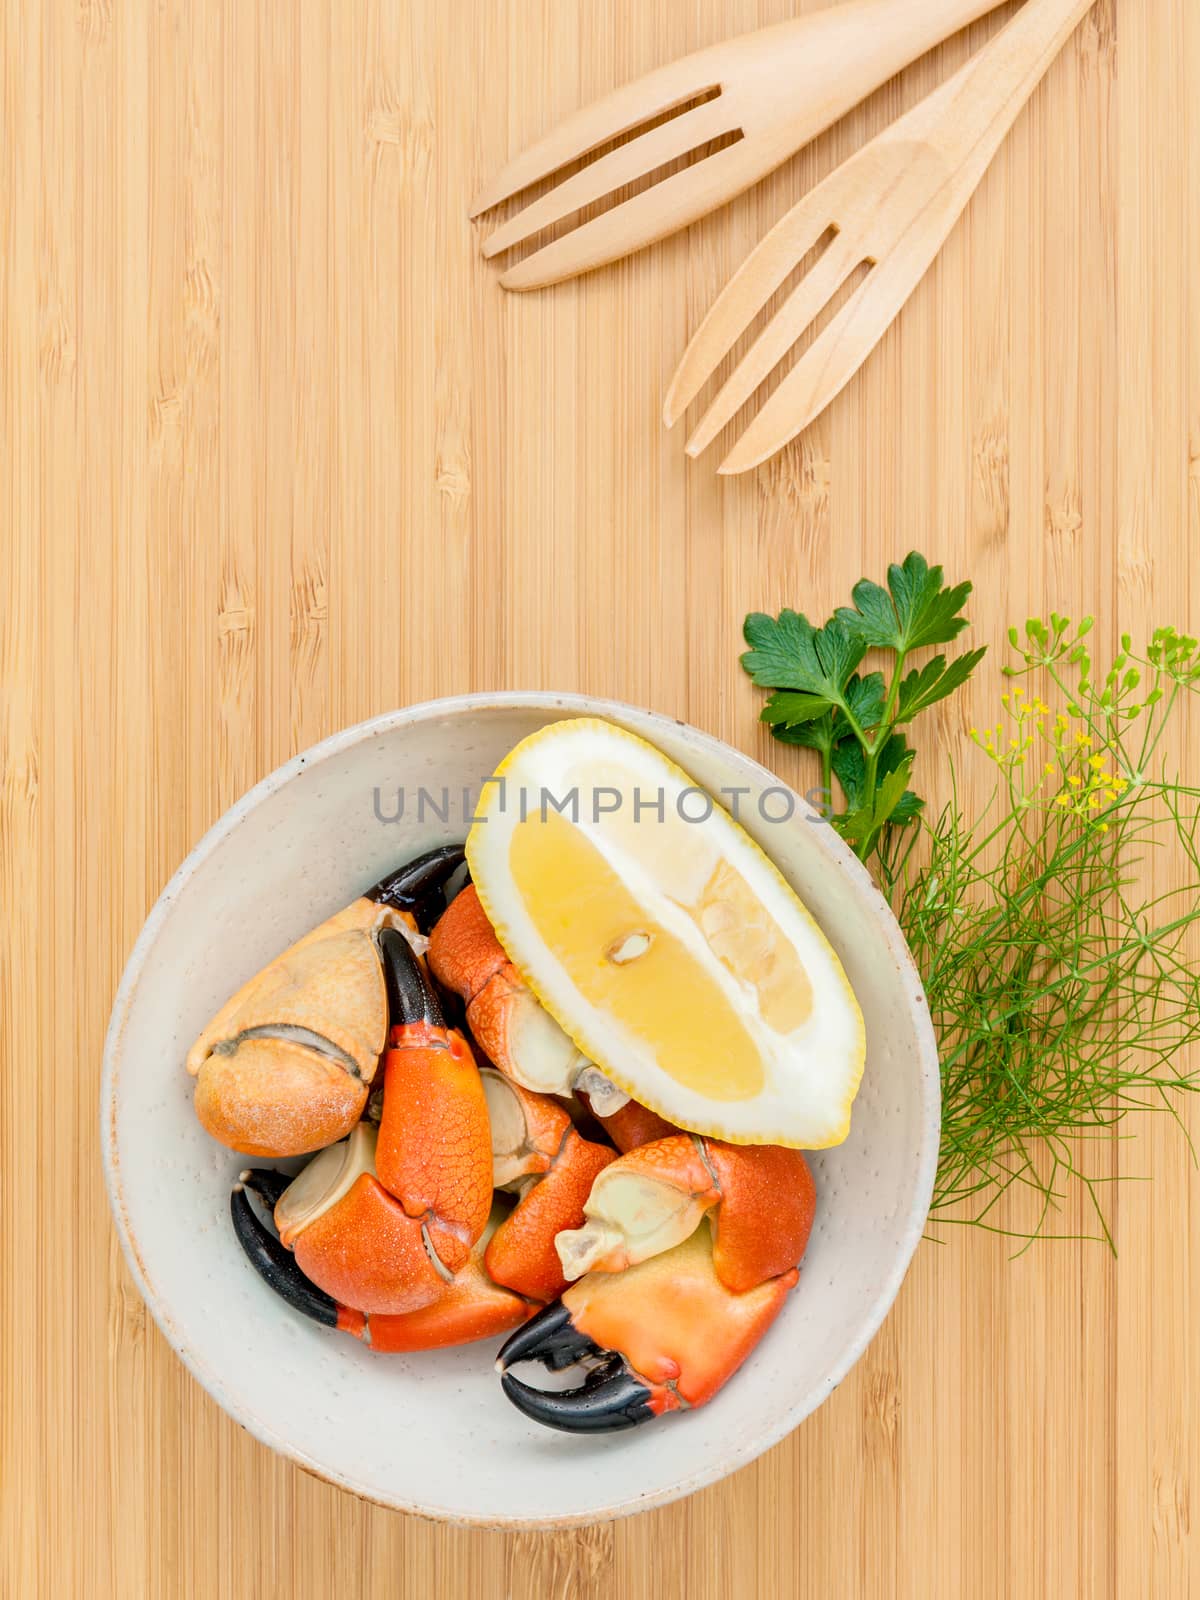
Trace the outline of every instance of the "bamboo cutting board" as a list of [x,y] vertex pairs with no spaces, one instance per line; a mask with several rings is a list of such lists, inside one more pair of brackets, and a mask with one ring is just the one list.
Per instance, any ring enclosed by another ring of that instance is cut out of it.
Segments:
[[[657,425],[665,381],[714,292],[751,244],[805,188],[966,56],[961,39],[916,67],[749,197],[644,257],[543,295],[506,299],[478,255],[467,200],[503,158],[587,98],[682,52],[793,13],[792,0],[75,0],[13,0],[3,14],[0,301],[4,609],[0,620],[3,1242],[3,1596],[25,1597],[627,1597],[1180,1597],[1200,1591],[1193,1506],[1200,1466],[1200,1280],[1192,1266],[1200,1184],[1183,1140],[1164,1118],[1097,1157],[1099,1174],[1154,1175],[1112,1199],[1120,1263],[1094,1245],[1049,1245],[1010,1262],[1003,1244],[971,1230],[922,1246],[890,1319],[858,1368],[816,1416],[755,1466],[689,1502],[623,1524],[549,1537],[449,1530],[361,1504],[275,1458],[226,1419],[176,1361],[131,1287],[108,1220],[98,1158],[97,1099],[102,1033],[122,965],[152,900],[195,839],[252,781],[336,727],[419,698],[497,686],[586,689],[685,717],[800,778],[799,758],[767,744],[736,660],[743,613],[788,603],[821,614],[913,545],[975,582],[978,641],[1038,608],[1098,613],[1105,633],[1200,618],[1200,96],[1200,9],[1190,0],[1101,0],[1018,125],[934,271],[863,373],[810,434],[756,476],[721,483]],[[972,774],[966,697],[940,723],[942,743]],[[994,663],[970,702],[984,716],[998,682]],[[923,734],[925,785],[942,767]]]

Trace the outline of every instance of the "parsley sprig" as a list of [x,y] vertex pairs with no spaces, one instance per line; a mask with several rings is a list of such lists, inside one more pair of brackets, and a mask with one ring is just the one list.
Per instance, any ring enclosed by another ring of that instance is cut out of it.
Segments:
[[[969,582],[945,587],[942,570],[914,551],[887,573],[887,588],[863,578],[852,591],[853,607],[840,607],[822,627],[816,627],[801,613],[786,609],[776,617],[757,612],[747,616],[743,633],[749,647],[741,662],[757,686],[773,691],[761,714],[780,741],[817,750],[821,759],[822,787],[830,802],[832,823],[865,861],[872,855],[886,829],[915,821],[924,803],[909,786],[916,755],[901,728],[966,682],[986,651],[981,648],[949,660],[940,654],[909,668],[913,653],[953,641],[969,624],[962,610],[973,588]],[[859,671],[872,648],[891,656],[887,670]],[[835,777],[845,804],[839,809],[832,805]]]
[[[1200,642],[1164,627],[1138,652],[1127,634],[1111,658],[1094,659],[1089,617],[1076,626],[1057,612],[1009,631],[1008,685],[997,721],[970,730],[996,781],[990,797],[964,811],[952,760],[947,762],[951,798],[933,815],[907,787],[915,756],[899,729],[968,680],[983,651],[909,665],[911,653],[953,641],[964,627],[969,584],[944,587],[941,572],[914,554],[889,571],[887,589],[864,581],[822,629],[794,611],[747,618],[745,669],[772,693],[763,714],[778,738],[819,751],[827,788],[836,775],[846,807],[831,819],[870,865],[896,913],[922,977],[940,1048],[943,1110],[941,1148],[931,1214],[936,1222],[967,1222],[1027,1243],[1051,1233],[1073,1193],[1089,1202],[1102,1239],[1113,1243],[1104,1197],[1127,1116],[1138,1110],[1164,1109],[1177,1118],[1182,1095],[1200,1092],[1200,1074],[1187,1054],[1200,1040],[1200,786],[1179,781],[1162,752],[1167,727],[1200,692]],[[890,670],[861,672],[869,648],[891,653]],[[1080,1236],[1071,1214],[1058,1237]]]

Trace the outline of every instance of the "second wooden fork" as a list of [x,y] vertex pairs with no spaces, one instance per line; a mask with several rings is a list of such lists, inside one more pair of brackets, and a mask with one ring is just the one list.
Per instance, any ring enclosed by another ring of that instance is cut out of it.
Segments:
[[710,444],[857,271],[865,265],[865,277],[754,417],[718,470],[725,475],[747,471],[767,460],[813,421],[858,371],[926,273],[1023,107],[1094,0],[1029,0],[1014,19],[956,74],[818,185],[768,234],[722,291],[687,348],[666,397],[663,416],[670,427],[680,418],[733,345],[801,261],[826,240],[825,247],[718,393],[687,442],[687,452],[695,457]]

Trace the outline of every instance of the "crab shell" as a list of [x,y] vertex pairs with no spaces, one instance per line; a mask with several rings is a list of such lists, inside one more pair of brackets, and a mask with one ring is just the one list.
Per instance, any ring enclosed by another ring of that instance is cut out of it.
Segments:
[[362,898],[298,941],[242,987],[215,1016],[189,1051],[186,1070],[195,1078],[195,1110],[210,1135],[241,1153],[254,1156],[284,1157],[321,1149],[344,1137],[361,1117],[386,1039],[388,1012],[385,984],[375,937],[384,927],[412,931],[412,916]]
[[670,1250],[620,1273],[591,1272],[567,1290],[562,1300],[576,1329],[601,1349],[620,1353],[651,1391],[650,1408],[657,1414],[680,1405],[699,1406],[711,1398],[744,1362],[778,1314],[800,1274],[795,1266],[739,1294],[729,1290],[717,1272],[706,1229],[698,1230]]
[[674,1247],[693,1234],[706,1214],[711,1220],[713,1237],[711,1257],[720,1282],[735,1295],[745,1293],[795,1267],[806,1249],[815,1214],[815,1191],[810,1169],[800,1151],[776,1146],[735,1146],[697,1135],[676,1134],[633,1148],[599,1173],[585,1205],[586,1222],[580,1229],[560,1232],[556,1242],[566,1277],[573,1280],[589,1272],[620,1273]]
[[596,1178],[616,1158],[614,1150],[581,1137],[564,1108],[551,1098],[525,1090],[495,1070],[485,1069],[481,1074],[487,1099],[492,1136],[493,1180],[498,1189],[507,1188],[519,1195],[518,1204],[496,1229],[485,1251],[484,1262],[488,1278],[535,1302],[554,1300],[568,1284],[555,1243],[559,1232],[583,1227],[586,1204]]
[[[512,1335],[498,1357],[504,1391],[522,1413],[551,1427],[578,1433],[633,1427],[667,1411],[703,1405],[735,1372],[771,1325],[795,1283],[814,1219],[814,1189],[804,1156],[791,1149],[734,1146],[680,1133],[634,1148],[599,1171],[586,1202],[584,1226],[558,1232],[556,1245],[570,1289]],[[584,1382],[571,1390],[545,1391],[532,1387],[508,1369],[531,1360],[558,1372],[577,1362],[589,1366]]]
[[461,846],[441,846],[404,865],[284,951],[233,995],[205,1028],[187,1055],[187,1070],[195,1079],[194,1107],[203,1126],[216,1139],[242,1154],[279,1158],[317,1151],[344,1137],[362,1116],[388,1034],[389,1006],[379,942],[386,930],[398,930],[414,945],[420,943],[417,918],[433,920],[444,883],[463,861]]

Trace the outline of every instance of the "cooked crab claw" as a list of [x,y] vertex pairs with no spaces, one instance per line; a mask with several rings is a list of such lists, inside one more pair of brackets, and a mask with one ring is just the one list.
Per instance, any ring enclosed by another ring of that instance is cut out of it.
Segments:
[[693,1234],[706,1214],[712,1220],[712,1260],[722,1285],[739,1294],[798,1265],[807,1245],[815,1210],[815,1191],[809,1167],[800,1151],[772,1146],[734,1146],[706,1137],[678,1134],[633,1148],[598,1174],[585,1207],[586,1222],[578,1229],[561,1231],[555,1242],[567,1280],[595,1270],[617,1274],[674,1247]]
[[432,917],[437,894],[464,859],[461,846],[442,846],[399,869],[287,949],[230,998],[200,1035],[187,1056],[187,1070],[196,1080],[194,1100],[198,1118],[213,1137],[241,1153],[262,1157],[284,1157],[319,1150],[344,1137],[361,1118],[387,1037],[389,1009],[379,938],[387,930],[416,935],[420,919]]
[[[496,1361],[505,1394],[527,1417],[568,1432],[602,1432],[631,1427],[673,1410],[702,1405],[716,1393],[751,1353],[777,1315],[799,1275],[795,1268],[741,1294],[729,1291],[716,1274],[707,1229],[700,1229],[672,1249],[621,1273],[591,1272],[509,1338]],[[558,1393],[536,1389],[511,1373],[512,1366],[534,1360],[557,1372],[581,1363],[588,1373],[579,1386]]]
[[519,1325],[534,1309],[527,1301],[488,1280],[481,1260],[489,1233],[485,1230],[462,1272],[440,1284],[437,1300],[400,1314],[368,1313],[340,1301],[311,1282],[295,1257],[254,1212],[248,1195],[255,1192],[268,1204],[278,1207],[287,1178],[269,1171],[252,1169],[241,1174],[230,1198],[234,1230],[249,1261],[268,1286],[294,1309],[321,1325],[346,1331],[379,1353],[395,1353],[445,1347],[503,1334]]
[[419,1223],[426,1246],[440,1268],[452,1275],[464,1266],[487,1223],[493,1200],[492,1157],[487,1101],[472,1049],[460,1032],[446,1027],[439,1003],[421,965],[401,933],[385,929],[379,940],[386,971],[392,1027],[384,1064],[384,1097],[375,1155],[375,1170],[384,1189],[399,1200],[408,1217]]
[[507,1077],[526,1089],[543,1094],[570,1095],[578,1086],[587,1088],[593,1109],[602,1116],[624,1104],[629,1098],[598,1071],[542,1006],[508,958],[484,910],[473,883],[456,896],[431,932],[428,955],[430,967],[436,979],[465,1002],[468,1028],[490,1061]]
[[584,1139],[575,1129],[565,1109],[550,1098],[529,1092],[489,1068],[481,1072],[488,1107],[492,1155],[492,1180],[496,1188],[517,1194],[519,1202],[493,1233],[484,1258],[488,1277],[532,1301],[553,1301],[568,1284],[554,1243],[560,1230],[578,1229],[584,1222],[584,1207],[596,1177],[616,1157],[612,1149]]
[[235,1234],[251,1264],[267,1284],[294,1309],[322,1325],[343,1328],[359,1335],[362,1317],[352,1311],[344,1318],[346,1309],[308,1280],[300,1269],[291,1253],[268,1229],[255,1212],[248,1197],[252,1191],[273,1207],[290,1182],[285,1175],[263,1169],[247,1169],[241,1173],[231,1193],[230,1210]]
[[377,1130],[361,1121],[346,1140],[319,1153],[281,1195],[274,1207],[274,1222],[283,1246],[294,1252],[295,1262],[307,1279],[333,1297],[366,1313],[397,1314],[417,1310],[440,1299],[448,1274],[439,1256],[428,1220],[410,1215],[401,1201],[380,1183],[376,1169]]

